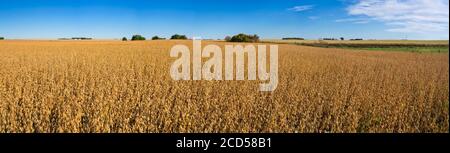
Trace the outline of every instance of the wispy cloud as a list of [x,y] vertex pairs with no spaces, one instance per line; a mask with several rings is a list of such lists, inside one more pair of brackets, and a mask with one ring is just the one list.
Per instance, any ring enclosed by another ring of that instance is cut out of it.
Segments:
[[347,18],[345,19],[339,19],[335,21],[338,22],[348,22],[356,24],[363,24],[370,23],[370,20],[372,19],[368,18]]
[[368,18],[346,18],[344,19],[339,19],[334,21],[337,22],[349,22],[358,24],[362,24],[369,23],[370,21],[370,19]]
[[[360,0],[347,8],[347,10],[349,15],[369,18],[369,20],[358,20],[358,18],[353,21],[350,20],[346,22],[365,22],[371,20],[381,21],[390,27],[387,31],[396,32],[418,33],[439,32],[448,31],[449,27],[449,0]],[[345,19],[339,21],[344,23]]]
[[295,6],[293,7],[288,9],[288,10],[296,12],[300,12],[309,10],[313,8],[315,6],[313,5],[301,5],[299,6]]

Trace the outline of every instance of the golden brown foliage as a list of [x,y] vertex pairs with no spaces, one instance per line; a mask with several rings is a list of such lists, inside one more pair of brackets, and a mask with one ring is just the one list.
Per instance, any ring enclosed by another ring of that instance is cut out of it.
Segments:
[[[169,50],[174,44],[182,43],[191,45],[191,41],[156,41],[134,42],[106,41],[1,41],[0,46],[0,132],[449,132],[449,60],[448,53],[434,54],[425,54],[398,52],[366,52],[287,45],[279,45],[279,86],[273,93],[259,92],[258,81],[173,81],[169,76],[169,68],[174,59],[169,58]],[[225,42],[213,42],[221,45]]]

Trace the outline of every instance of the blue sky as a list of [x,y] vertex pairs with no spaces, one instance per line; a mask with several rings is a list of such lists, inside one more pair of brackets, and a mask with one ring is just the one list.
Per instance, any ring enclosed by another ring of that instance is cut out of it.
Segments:
[[103,39],[120,38],[124,36],[129,37],[134,34],[139,34],[149,37],[156,35],[168,37],[173,34],[184,34],[189,37],[196,36],[215,39],[239,33],[257,34],[264,38],[301,37],[309,39],[315,39],[325,37],[335,37],[377,39],[449,39],[448,22],[448,0],[238,0],[126,0],[38,0],[0,0],[0,36],[12,39],[50,39],[79,36]]

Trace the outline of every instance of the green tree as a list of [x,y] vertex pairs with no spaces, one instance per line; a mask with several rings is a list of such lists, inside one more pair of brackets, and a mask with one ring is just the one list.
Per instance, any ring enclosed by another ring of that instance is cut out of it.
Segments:
[[146,38],[140,35],[133,35],[131,40],[133,41],[140,40],[146,40]]
[[0,40],[4,40],[4,37],[0,37]]
[[188,38],[184,35],[180,35],[176,34],[174,35],[173,36],[172,34],[171,39],[184,39],[184,40]]
[[151,38],[153,39],[151,40],[157,40],[162,39],[160,37],[156,36],[155,36]]
[[127,39],[128,38],[124,37],[123,36],[122,41],[127,41]]
[[253,35],[249,35],[241,33],[236,35],[235,35],[232,37],[231,38],[229,41],[232,42],[259,42],[259,36],[255,34]]

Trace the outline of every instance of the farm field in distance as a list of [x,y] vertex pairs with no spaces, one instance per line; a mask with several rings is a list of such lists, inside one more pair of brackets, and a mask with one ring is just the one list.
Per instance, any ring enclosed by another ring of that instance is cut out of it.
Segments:
[[345,41],[337,40],[287,40],[267,39],[263,42],[267,42],[283,44],[294,44],[299,45],[319,47],[328,48],[339,48],[357,50],[390,51],[417,52],[420,53],[444,53],[449,51],[449,42],[446,40],[343,40]]
[[[182,40],[126,41],[41,41],[8,40],[0,42],[0,133],[17,132],[120,132],[127,133],[134,132],[165,133],[188,132],[233,132],[290,132],[360,132],[364,133],[393,132],[408,133],[428,132],[445,133],[449,132],[449,52],[431,53],[396,52],[380,51],[350,51],[344,48],[326,48],[289,44],[299,42],[288,42],[279,45],[279,83],[277,89],[271,93],[258,92],[259,81],[175,81],[170,78],[169,73],[170,64],[175,60],[169,56],[169,49],[176,44],[192,45],[192,41]],[[434,41],[429,44],[448,46],[448,41]],[[228,42],[204,41],[203,45],[214,43],[222,46]],[[377,42],[377,44],[403,44],[404,42]],[[421,41],[411,43],[422,45]]]

